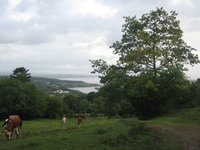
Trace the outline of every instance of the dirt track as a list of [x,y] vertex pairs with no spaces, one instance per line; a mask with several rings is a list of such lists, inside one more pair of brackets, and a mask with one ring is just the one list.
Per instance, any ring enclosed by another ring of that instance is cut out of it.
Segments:
[[191,124],[179,124],[167,122],[158,122],[160,123],[154,122],[147,122],[148,125],[154,129],[165,138],[175,144],[176,143],[183,145],[184,149],[182,150],[200,150],[200,127],[199,125]]

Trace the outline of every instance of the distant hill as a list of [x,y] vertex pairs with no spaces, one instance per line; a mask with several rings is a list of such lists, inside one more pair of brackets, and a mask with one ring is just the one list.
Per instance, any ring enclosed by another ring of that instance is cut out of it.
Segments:
[[92,84],[81,81],[77,81],[61,80],[51,78],[37,77],[33,77],[32,76],[31,81],[39,87],[43,89],[45,89],[49,91],[62,89],[63,90],[70,90],[67,88],[80,87],[95,87],[100,85],[96,84]]
[[[50,78],[42,77],[31,77],[31,82],[32,82],[37,86],[42,89],[48,92],[50,92],[61,91],[62,94],[62,91],[76,92],[77,92],[77,91],[69,89],[69,88],[80,87],[97,87],[100,85],[96,84],[92,84],[81,81],[76,81],[62,80]],[[0,78],[5,78],[9,76],[7,76],[0,76]]]

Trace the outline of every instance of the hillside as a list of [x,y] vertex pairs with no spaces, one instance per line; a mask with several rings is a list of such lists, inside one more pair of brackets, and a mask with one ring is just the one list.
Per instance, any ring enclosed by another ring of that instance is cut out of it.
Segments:
[[[67,91],[73,92],[77,92],[79,91],[69,89],[69,88],[80,87],[96,87],[100,86],[98,84],[94,84],[88,83],[81,81],[77,81],[61,80],[52,78],[40,77],[31,77],[31,82],[32,82],[37,86],[45,91],[50,92],[60,91],[62,93],[63,91],[63,93]],[[9,76],[7,76],[0,76],[0,78],[5,78]]]
[[47,91],[52,92],[58,90],[69,91],[73,91],[68,88],[79,87],[93,87],[100,86],[96,84],[92,84],[81,81],[73,81],[65,80],[61,80],[50,78],[37,77],[33,77],[32,76],[31,81],[39,87]]
[[196,117],[195,121],[187,116],[193,117],[194,114],[199,114],[200,107],[195,109],[187,110],[177,114],[165,116],[146,121],[137,120],[137,118],[115,118],[109,119],[105,117],[89,117],[78,127],[75,118],[68,118],[66,124],[63,124],[60,119],[52,120],[46,119],[23,121],[23,126],[20,132],[21,134],[19,140],[11,140],[8,145],[6,141],[5,137],[1,136],[0,141],[1,149],[4,150],[10,149],[8,150],[16,149],[25,150],[31,146],[33,150],[40,150],[47,149],[52,150],[56,149],[81,150],[93,149],[94,150],[154,150],[199,150],[200,148],[199,139],[200,141],[200,130],[199,121]]

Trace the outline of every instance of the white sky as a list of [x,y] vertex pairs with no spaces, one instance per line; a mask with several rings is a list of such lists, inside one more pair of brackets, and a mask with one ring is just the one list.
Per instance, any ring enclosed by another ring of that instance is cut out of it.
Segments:
[[[200,54],[200,0],[0,0],[0,72],[11,72],[17,67],[24,67],[30,70],[30,73],[74,74],[88,74],[92,71],[90,59],[104,59],[110,63],[114,63],[118,57],[112,54],[112,50],[108,48],[114,42],[121,39],[121,27],[124,22],[123,16],[136,16],[140,18],[142,14],[147,13],[151,10],[155,10],[158,7],[164,7],[165,10],[169,11],[174,10],[179,13],[178,18],[180,20],[182,29],[184,34],[184,39],[187,44],[196,49],[198,54]],[[200,65],[196,65],[187,73],[192,79],[200,77]]]

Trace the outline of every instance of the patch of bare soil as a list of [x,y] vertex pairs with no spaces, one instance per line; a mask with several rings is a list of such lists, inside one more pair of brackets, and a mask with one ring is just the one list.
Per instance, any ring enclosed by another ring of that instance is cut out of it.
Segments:
[[166,138],[166,140],[170,141],[175,144],[177,144],[177,143],[183,146],[183,150],[200,150],[200,126],[195,124],[179,124],[167,122],[158,122],[160,123],[150,122],[152,123],[147,123],[147,124],[159,133],[162,137],[162,138]]

